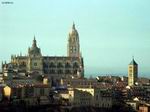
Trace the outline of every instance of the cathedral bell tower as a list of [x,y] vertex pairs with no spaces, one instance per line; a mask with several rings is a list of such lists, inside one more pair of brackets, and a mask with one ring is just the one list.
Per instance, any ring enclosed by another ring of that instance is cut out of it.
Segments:
[[67,53],[69,57],[79,57],[80,55],[80,49],[79,40],[79,36],[78,32],[75,27],[75,26],[74,22],[71,30],[69,33],[68,41],[67,52]]

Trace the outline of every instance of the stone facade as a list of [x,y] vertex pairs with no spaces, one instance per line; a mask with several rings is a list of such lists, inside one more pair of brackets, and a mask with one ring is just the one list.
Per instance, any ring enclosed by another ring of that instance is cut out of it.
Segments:
[[111,108],[112,106],[112,102],[111,91],[105,89],[97,88],[69,88],[68,92],[69,91],[68,95],[69,93],[69,100],[71,104],[71,105],[76,106],[91,106],[103,108]]
[[81,56],[79,44],[79,36],[74,23],[72,27],[70,34],[69,32],[67,51],[68,49],[68,55],[66,56],[44,56],[41,54],[41,50],[42,49],[38,48],[37,43],[35,37],[34,38],[32,45],[29,49],[28,47],[28,55],[26,56],[21,56],[23,55],[18,56],[14,55],[11,56],[11,62],[2,64],[2,71],[4,72],[8,70],[9,69],[13,69],[13,71],[29,73],[30,74],[37,73],[43,75],[43,74],[49,76],[47,77],[52,77],[57,79],[64,78],[70,78],[74,77],[76,78],[80,78],[84,77],[84,68],[83,57]]
[[138,75],[138,65],[135,61],[134,58],[128,66],[128,86],[134,86],[137,81]]

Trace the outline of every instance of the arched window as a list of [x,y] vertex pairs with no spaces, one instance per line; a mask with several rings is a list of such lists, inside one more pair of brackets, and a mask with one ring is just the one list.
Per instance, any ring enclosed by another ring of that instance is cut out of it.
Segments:
[[63,74],[63,72],[60,68],[57,73],[59,74]]
[[63,68],[63,65],[60,61],[57,65],[57,68]]
[[56,66],[54,62],[50,62],[49,68],[50,67],[51,68],[55,68]]
[[48,72],[51,74],[55,74],[55,69],[54,71],[53,69]]
[[68,61],[65,65],[65,68],[70,68],[71,66],[71,65]]
[[74,70],[73,73],[76,74],[77,74],[77,70]]
[[71,71],[69,70],[65,70],[65,74],[71,74]]
[[73,64],[73,68],[78,68],[79,66],[77,62],[74,62]]
[[48,68],[48,64],[46,63],[43,64],[44,68]]

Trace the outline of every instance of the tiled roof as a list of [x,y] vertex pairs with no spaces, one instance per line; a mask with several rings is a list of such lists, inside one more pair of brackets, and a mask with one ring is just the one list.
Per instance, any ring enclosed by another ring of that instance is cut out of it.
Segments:
[[37,87],[46,87],[49,85],[45,85],[42,83],[40,83],[34,80],[26,79],[28,80],[22,79],[24,80],[18,80],[6,81],[5,83],[11,87],[14,88],[18,87],[16,88],[28,87],[32,87],[30,86],[34,87],[32,86]]
[[134,58],[130,63],[129,65],[139,65],[135,62]]

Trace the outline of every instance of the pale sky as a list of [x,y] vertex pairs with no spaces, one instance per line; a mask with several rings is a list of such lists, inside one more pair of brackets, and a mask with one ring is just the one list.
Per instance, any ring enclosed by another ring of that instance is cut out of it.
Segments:
[[[85,76],[91,75],[95,76],[101,74],[120,74],[127,75],[127,67],[131,60],[133,55],[134,55],[136,61],[139,65],[139,76],[150,76],[150,10],[150,0],[1,0],[0,7],[0,62],[5,60],[9,61],[11,54],[20,54],[21,51],[23,55],[27,54],[28,47],[31,46],[34,35],[35,35],[38,43],[38,45],[41,49],[43,55],[54,56],[63,56],[67,55],[67,46],[68,34],[72,26],[73,21],[75,22],[80,38],[80,48],[84,57],[85,71]],[[10,1],[14,4],[3,4],[4,1]]]

